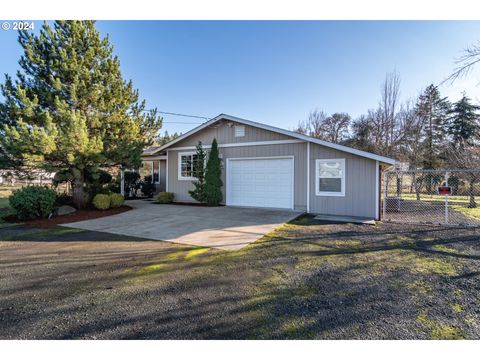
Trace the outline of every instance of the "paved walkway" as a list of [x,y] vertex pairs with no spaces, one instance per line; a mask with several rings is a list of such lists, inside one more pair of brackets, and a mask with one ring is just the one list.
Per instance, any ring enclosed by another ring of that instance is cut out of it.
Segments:
[[230,250],[237,250],[257,240],[267,233],[298,216],[298,212],[278,210],[226,207],[202,207],[198,206],[154,204],[153,202],[142,200],[132,200],[125,203],[135,209],[112,216],[66,224],[63,226],[157,240],[169,241],[177,243]]

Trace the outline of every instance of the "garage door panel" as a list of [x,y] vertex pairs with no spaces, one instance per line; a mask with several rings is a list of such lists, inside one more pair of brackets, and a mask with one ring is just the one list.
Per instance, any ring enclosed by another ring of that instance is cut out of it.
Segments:
[[227,205],[282,208],[293,208],[293,158],[279,158],[277,159],[247,159],[229,160],[227,179]]

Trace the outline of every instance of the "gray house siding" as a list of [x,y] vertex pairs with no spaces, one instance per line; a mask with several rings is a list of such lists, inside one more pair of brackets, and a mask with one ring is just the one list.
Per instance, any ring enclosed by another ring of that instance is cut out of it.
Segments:
[[[187,192],[193,188],[191,180],[178,180],[178,152],[194,151],[194,147],[200,139],[203,144],[209,146],[215,136],[219,144],[219,151],[223,164],[222,179],[224,184],[223,188],[224,204],[227,189],[226,168],[227,159],[241,158],[294,156],[294,210],[307,211],[307,142],[296,142],[279,144],[255,145],[250,143],[281,140],[299,140],[285,135],[251,126],[245,125],[245,137],[234,137],[234,127],[228,127],[226,122],[222,121],[215,127],[206,128],[173,145],[167,152],[168,179],[165,179],[167,191],[174,193],[176,202],[195,202]],[[310,213],[321,214],[368,217],[373,219],[376,215],[377,200],[376,191],[376,161],[374,160],[316,144],[310,142],[310,187],[309,191]],[[345,196],[317,196],[315,191],[316,159],[330,159],[332,158],[345,159]],[[161,176],[166,172],[161,168]],[[241,143],[249,143],[244,147]],[[221,146],[229,143],[228,147]]]
[[[174,147],[196,146],[200,140],[205,145],[211,145],[214,137],[219,144],[226,144],[250,142],[262,141],[285,140],[294,138],[282,134],[254,127],[233,122],[220,121],[213,126],[202,130],[171,146]],[[241,137],[235,137],[234,128],[235,125],[245,126],[245,136]],[[227,123],[232,123],[234,126],[228,126]]]
[[[225,148],[220,147],[219,152],[222,159],[223,170],[222,171],[222,180],[224,185],[222,189],[225,204],[226,176],[226,161],[230,158],[244,158],[267,157],[294,156],[294,209],[305,211],[306,207],[306,143],[295,143],[293,144],[266,145],[231,147]],[[168,175],[168,191],[175,193],[175,201],[186,202],[195,201],[188,195],[188,190],[193,189],[192,181],[186,180],[178,180],[178,153],[186,150],[175,151],[171,149],[168,153],[168,164],[169,168]]]
[[[315,144],[311,144],[310,153],[310,212],[318,214],[340,215],[351,216],[359,216],[371,218],[375,218],[376,206],[376,161]],[[345,197],[340,197],[316,196],[315,186],[316,168],[316,159],[334,159],[345,159]]]

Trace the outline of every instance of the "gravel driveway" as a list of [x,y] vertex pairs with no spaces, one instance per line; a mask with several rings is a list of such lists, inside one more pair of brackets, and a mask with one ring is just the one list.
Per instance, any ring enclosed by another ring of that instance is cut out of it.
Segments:
[[378,226],[322,223],[303,216],[239,251],[230,252],[70,228],[35,229],[18,226],[0,229],[0,339],[341,339],[480,339],[480,284],[479,280],[480,238],[474,229],[466,229],[384,224]]

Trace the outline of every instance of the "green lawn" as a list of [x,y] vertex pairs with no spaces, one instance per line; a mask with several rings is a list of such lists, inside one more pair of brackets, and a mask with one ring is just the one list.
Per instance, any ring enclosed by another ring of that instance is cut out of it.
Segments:
[[[445,201],[445,197],[444,195],[440,195],[434,194],[432,195],[420,194],[420,200],[425,201]],[[466,203],[468,204],[470,199],[469,196],[464,196],[456,195],[454,196],[449,196],[449,201],[461,203]],[[414,193],[402,193],[400,197],[404,200],[411,201],[416,201],[417,199],[416,194]],[[396,194],[396,193],[392,193],[388,195],[395,198]]]
[[470,208],[463,206],[457,205],[453,205],[452,208],[468,216],[476,219],[480,219],[480,209],[479,207],[475,208]]

